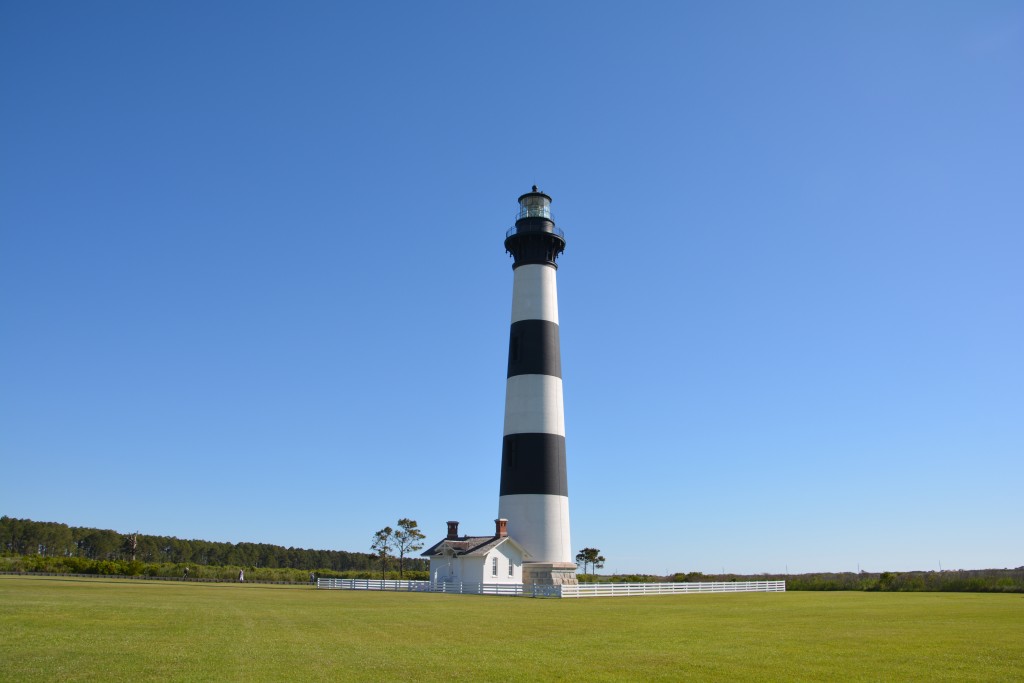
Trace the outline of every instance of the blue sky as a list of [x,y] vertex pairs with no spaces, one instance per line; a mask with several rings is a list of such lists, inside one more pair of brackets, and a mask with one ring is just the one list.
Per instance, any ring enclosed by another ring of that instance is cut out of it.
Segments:
[[1022,566],[1024,439],[1024,9],[1020,2],[702,3],[253,3],[6,2],[0,16],[0,514],[185,538],[366,551],[374,531],[408,515],[436,539],[455,518],[467,532],[489,533],[497,507],[512,270],[502,244],[521,193],[535,183],[548,193],[568,243],[558,274],[573,547],[598,546],[616,572],[789,572]]

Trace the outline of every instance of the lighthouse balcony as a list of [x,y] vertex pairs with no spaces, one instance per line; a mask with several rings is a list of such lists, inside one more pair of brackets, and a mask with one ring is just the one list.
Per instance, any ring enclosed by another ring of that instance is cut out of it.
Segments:
[[533,233],[546,233],[553,234],[563,239],[565,239],[563,230],[552,225],[545,225],[535,225],[513,226],[506,231],[506,239],[516,234]]

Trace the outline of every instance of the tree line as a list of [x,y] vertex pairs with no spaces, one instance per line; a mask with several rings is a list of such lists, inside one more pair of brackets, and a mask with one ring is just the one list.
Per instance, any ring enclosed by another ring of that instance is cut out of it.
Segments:
[[1003,592],[1024,593],[1024,566],[1013,569],[944,570],[937,571],[818,573],[795,575],[779,575],[751,580],[786,580],[787,590],[855,590],[873,592]]
[[[259,543],[230,543],[141,534],[137,532],[126,534],[111,530],[69,526],[61,523],[36,521],[2,516],[0,520],[0,553],[12,555],[36,555],[55,558],[81,558],[100,561],[135,561],[147,563],[162,563],[295,569],[308,571],[322,569],[337,571],[369,571],[379,558],[376,554],[335,550],[313,550]],[[427,561],[416,558],[404,558],[404,569],[424,571],[429,567]]]
[[626,574],[580,576],[580,582],[631,583],[683,582],[785,581],[787,591],[945,592],[991,592],[1024,593],[1024,566],[1013,569],[946,570],[940,571],[811,573],[803,574],[705,574],[700,572],[676,573],[669,576]]

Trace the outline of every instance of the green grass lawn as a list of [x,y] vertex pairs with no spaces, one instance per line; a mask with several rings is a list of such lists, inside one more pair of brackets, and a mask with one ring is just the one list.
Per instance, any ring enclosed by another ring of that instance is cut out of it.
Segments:
[[564,600],[449,595],[315,590],[305,587],[0,576],[0,681],[199,680],[217,681],[412,680],[745,680],[1004,681],[1024,679],[1024,594],[810,592],[690,595]]

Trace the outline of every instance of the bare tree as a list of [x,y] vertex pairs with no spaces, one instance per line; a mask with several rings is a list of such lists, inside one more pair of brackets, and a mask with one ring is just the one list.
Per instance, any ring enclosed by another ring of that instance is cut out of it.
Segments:
[[129,553],[132,562],[136,561],[136,555],[138,547],[138,530],[135,533],[124,535],[124,545],[126,553]]

